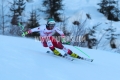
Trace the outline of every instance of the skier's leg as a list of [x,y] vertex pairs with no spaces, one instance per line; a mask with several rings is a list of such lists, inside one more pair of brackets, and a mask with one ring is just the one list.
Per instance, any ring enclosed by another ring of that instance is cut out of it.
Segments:
[[72,52],[71,50],[64,47],[63,50],[63,51],[71,56],[71,57],[78,58],[80,59],[81,57],[77,54]]
[[48,47],[47,43],[45,42],[47,41],[43,41],[42,43],[44,47]]
[[71,57],[78,58],[82,58],[80,56],[75,53],[74,53],[69,49],[65,48],[62,44],[63,43],[57,42],[57,44],[55,46],[60,49],[61,49],[66,53],[70,55]]
[[40,40],[44,47],[48,47],[47,43],[44,37],[40,37]]
[[62,56],[62,54],[58,51],[55,49],[55,44],[52,40],[48,40],[47,43],[48,47],[52,50],[50,51],[53,51],[54,54],[58,56]]

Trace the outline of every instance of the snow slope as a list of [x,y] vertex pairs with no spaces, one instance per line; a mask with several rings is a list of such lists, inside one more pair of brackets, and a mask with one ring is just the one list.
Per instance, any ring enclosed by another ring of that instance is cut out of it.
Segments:
[[[22,38],[16,37],[4,36],[0,35],[0,80],[120,80],[120,76],[119,78],[120,72],[120,62],[119,64],[120,58],[120,54],[112,53],[106,51],[96,50],[92,50],[84,48],[79,47],[79,49],[80,49],[90,56],[90,57],[94,59],[94,62],[88,62],[79,60],[71,61],[66,60],[59,57],[49,55],[45,52],[50,49],[42,47],[41,42],[38,41],[38,42],[33,39]],[[80,55],[84,57],[87,57],[72,46],[64,45],[68,48],[69,48]],[[61,52],[63,53],[64,52],[60,50],[60,52]]]

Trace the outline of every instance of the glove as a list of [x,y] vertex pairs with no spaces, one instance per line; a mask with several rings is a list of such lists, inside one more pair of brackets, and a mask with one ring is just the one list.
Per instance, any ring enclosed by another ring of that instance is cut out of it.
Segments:
[[62,43],[66,43],[66,41],[64,37],[62,39]]
[[62,43],[65,44],[69,44],[70,46],[70,42],[66,41],[65,36],[62,36]]
[[26,35],[31,33],[30,29],[29,31],[27,31],[22,33],[22,37],[24,37]]
[[27,32],[23,32],[22,34],[22,38],[23,37],[29,33]]

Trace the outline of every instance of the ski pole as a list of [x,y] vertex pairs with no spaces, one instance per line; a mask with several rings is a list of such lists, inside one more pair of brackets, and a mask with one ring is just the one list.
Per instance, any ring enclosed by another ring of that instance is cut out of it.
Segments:
[[24,26],[19,23],[18,22],[18,26],[22,28],[21,32],[22,30],[22,37],[26,36],[25,35],[24,31],[23,33],[24,27]]
[[18,26],[21,27],[22,27],[22,32],[24,30],[24,26],[19,23],[18,22]]
[[78,49],[80,51],[84,54],[89,58],[91,57],[84,52],[78,48],[74,46],[74,48]]
[[[78,48],[74,46],[72,46],[84,54],[89,58],[91,57],[84,52]],[[66,44],[70,44],[68,41]]]

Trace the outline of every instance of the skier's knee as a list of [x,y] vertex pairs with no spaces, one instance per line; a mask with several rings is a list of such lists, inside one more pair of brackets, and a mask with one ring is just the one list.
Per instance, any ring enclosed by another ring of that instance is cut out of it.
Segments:
[[57,48],[62,49],[65,47],[59,42],[58,41]]
[[55,47],[53,45],[52,47],[48,47],[53,51],[55,50]]

